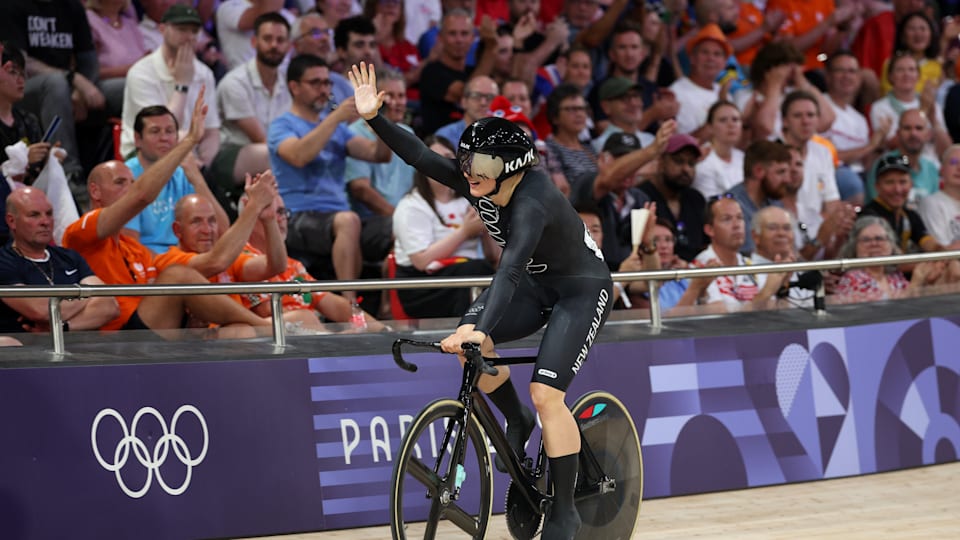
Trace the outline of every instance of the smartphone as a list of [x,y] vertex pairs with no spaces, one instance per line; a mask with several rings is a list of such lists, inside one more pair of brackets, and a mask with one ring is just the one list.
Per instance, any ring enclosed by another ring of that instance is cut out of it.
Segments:
[[49,125],[40,142],[50,142],[50,141],[57,130],[61,122],[61,117],[58,115],[53,118],[53,119]]

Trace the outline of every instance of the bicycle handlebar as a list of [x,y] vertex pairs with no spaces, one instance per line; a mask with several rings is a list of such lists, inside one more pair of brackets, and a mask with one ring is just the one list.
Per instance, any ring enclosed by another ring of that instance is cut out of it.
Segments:
[[[419,369],[417,365],[407,361],[403,358],[401,348],[404,344],[418,347],[434,349],[439,352],[444,352],[439,342],[430,342],[413,340],[402,338],[395,340],[392,346],[392,351],[395,363],[402,369],[411,372],[415,372]],[[496,367],[492,366],[492,362],[496,360],[482,357],[480,351],[480,345],[468,342],[462,344],[462,348],[465,355],[469,360],[474,361],[478,358],[481,360],[478,364],[482,373],[495,376],[499,373]]]

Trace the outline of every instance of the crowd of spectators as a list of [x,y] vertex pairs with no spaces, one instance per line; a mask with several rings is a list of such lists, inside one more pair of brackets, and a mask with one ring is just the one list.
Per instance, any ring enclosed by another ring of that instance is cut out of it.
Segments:
[[[373,277],[395,276],[492,274],[499,253],[470,205],[398,159],[358,116],[347,71],[361,62],[375,66],[387,103],[380,113],[450,154],[471,122],[494,114],[518,123],[536,141],[540,163],[585,220],[612,271],[755,264],[960,248],[960,29],[956,2],[919,0],[124,0],[8,0],[0,4],[0,145],[3,162],[0,279],[1,284],[250,282]],[[223,336],[257,335],[269,321],[269,303],[255,296],[153,297],[68,303],[63,320],[75,329],[217,327]],[[663,310],[702,304],[718,307],[804,305],[810,296],[788,289],[797,276],[764,273],[665,283]],[[370,295],[363,304],[355,292],[293,296],[283,304],[290,327],[324,332],[327,320],[380,329],[378,318],[391,316],[386,296]],[[956,262],[896,269],[870,268],[826,280],[839,297],[857,300],[893,297],[960,278]],[[401,291],[398,298],[410,317],[455,316],[467,307],[469,290]],[[45,330],[48,316],[35,301],[3,299],[0,330]],[[645,284],[620,286],[618,307],[647,307]],[[651,210],[645,236],[631,237],[631,210]],[[62,239],[52,233],[65,205],[55,189],[72,193]]]

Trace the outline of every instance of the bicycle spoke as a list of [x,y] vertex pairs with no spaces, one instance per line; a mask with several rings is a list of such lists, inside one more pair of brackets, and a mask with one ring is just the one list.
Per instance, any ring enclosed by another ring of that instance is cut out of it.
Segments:
[[476,537],[478,533],[478,526],[476,518],[456,505],[451,505],[446,508],[445,516],[453,523],[463,531],[469,533],[472,537]]
[[431,497],[436,498],[442,483],[441,479],[431,468],[426,466],[418,459],[412,458],[409,462],[406,472],[427,488]]
[[438,524],[443,513],[443,508],[438,498],[434,498],[432,502],[426,525],[424,532],[424,540],[433,540],[437,533]]

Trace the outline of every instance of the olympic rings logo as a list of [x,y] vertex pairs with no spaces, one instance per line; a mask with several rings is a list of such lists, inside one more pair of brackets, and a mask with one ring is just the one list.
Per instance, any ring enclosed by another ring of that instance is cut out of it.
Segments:
[[[142,498],[151,486],[154,475],[163,490],[170,495],[180,495],[185,492],[191,480],[193,468],[202,462],[208,450],[209,436],[205,419],[198,409],[192,405],[183,405],[174,414],[168,431],[166,421],[154,407],[142,407],[134,416],[129,429],[120,413],[110,408],[101,410],[94,419],[91,430],[91,444],[96,459],[104,469],[114,473],[122,491],[132,498]],[[112,462],[108,462],[102,455],[98,445],[98,431],[101,421],[108,417],[115,418],[121,429],[122,437],[114,450]],[[200,424],[203,436],[202,448],[197,456],[193,457],[192,453],[183,438],[177,434],[178,420],[186,413],[192,414]],[[142,487],[135,490],[128,487],[120,473],[131,455],[131,449],[134,457],[147,471],[146,479]],[[171,446],[174,457],[186,466],[186,473],[181,486],[173,487],[167,484],[161,474],[160,469],[170,455]],[[151,454],[145,441],[137,436],[137,426],[145,416],[153,416],[159,425],[162,433],[155,441]]]

